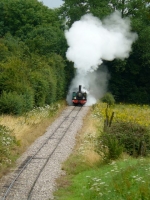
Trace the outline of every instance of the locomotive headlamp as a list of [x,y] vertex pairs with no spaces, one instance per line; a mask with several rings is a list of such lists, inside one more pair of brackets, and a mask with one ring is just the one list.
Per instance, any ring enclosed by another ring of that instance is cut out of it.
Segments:
[[76,99],[76,97],[73,98]]

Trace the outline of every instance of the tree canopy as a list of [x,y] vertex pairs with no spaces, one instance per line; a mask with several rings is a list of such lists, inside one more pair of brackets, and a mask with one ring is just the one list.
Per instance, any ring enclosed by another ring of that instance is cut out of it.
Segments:
[[121,13],[122,18],[130,17],[132,30],[138,34],[138,39],[132,46],[132,51],[130,54],[129,58],[123,61],[119,60],[115,60],[110,62],[104,62],[108,67],[111,77],[109,84],[109,89],[115,96],[117,101],[122,101],[136,103],[149,103],[150,101],[150,66],[150,19],[150,0],[100,0],[102,1],[94,0],[64,0],[64,3],[61,9],[62,17],[67,20],[67,24],[70,28],[74,21],[79,20],[81,16],[87,13],[91,13],[96,16],[102,19],[114,11],[119,10]]
[[122,18],[130,17],[132,30],[138,34],[138,40],[133,44],[131,53],[128,59],[123,60],[104,61],[108,68],[111,78],[109,82],[109,91],[113,93],[117,101],[137,103],[150,103],[150,25],[150,0],[91,0],[64,0],[64,4],[58,9],[50,9],[37,0],[1,0],[0,3],[0,88],[0,113],[9,113],[20,114],[29,110],[36,106],[42,106],[56,101],[65,98],[67,89],[71,80],[74,75],[73,63],[66,60],[67,43],[64,35],[65,23],[67,23],[68,28],[76,21],[80,19],[85,13],[90,13],[102,19],[116,10],[120,10]]
[[65,53],[67,47],[62,26],[62,22],[59,18],[58,10],[52,10],[36,0],[2,0],[0,4],[0,46],[0,113],[7,113],[20,114],[29,110],[36,106],[43,106],[46,104],[50,104],[60,99],[65,98],[67,87],[66,83],[70,81],[70,76],[66,75]]

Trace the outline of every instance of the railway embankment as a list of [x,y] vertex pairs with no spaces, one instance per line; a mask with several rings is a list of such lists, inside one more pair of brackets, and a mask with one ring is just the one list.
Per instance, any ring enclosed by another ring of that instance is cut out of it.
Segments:
[[109,199],[113,200],[120,199],[130,199],[134,200],[139,199],[150,199],[149,185],[150,183],[150,125],[149,117],[150,113],[150,106],[146,105],[133,105],[117,104],[109,107],[103,103],[99,103],[92,106],[92,109],[84,121],[83,127],[78,136],[76,146],[74,149],[73,153],[63,165],[63,168],[66,174],[57,180],[58,189],[55,193],[55,199],[60,200],[84,200]]
[[72,151],[73,147],[75,144],[75,137],[78,131],[82,125],[82,119],[86,114],[89,108],[87,107],[80,107],[68,106],[63,112],[47,130],[45,134],[38,138],[28,149],[17,161],[17,166],[12,173],[4,177],[1,181],[1,199],[12,199],[16,200],[25,199],[38,199],[42,200],[51,198],[53,200],[53,192],[56,188],[55,180],[64,172],[61,169],[61,164],[69,155]]

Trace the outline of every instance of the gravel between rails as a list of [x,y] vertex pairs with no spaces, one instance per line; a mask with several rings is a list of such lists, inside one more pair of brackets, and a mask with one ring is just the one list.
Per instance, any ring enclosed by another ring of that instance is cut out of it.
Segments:
[[[78,116],[71,125],[66,133],[66,134],[50,159],[42,172],[34,188],[31,198],[31,200],[50,200],[54,199],[53,192],[57,189],[56,180],[60,176],[64,174],[64,172],[61,168],[62,163],[66,160],[71,153],[73,149],[76,142],[75,138],[78,132],[81,128],[83,123],[83,118],[87,113],[90,107],[82,107],[81,111],[79,112]],[[11,173],[3,177],[0,181],[0,198],[2,200],[7,187],[9,186],[13,179],[17,175],[18,171],[17,169],[30,158],[30,156],[34,154],[51,134],[56,130],[57,126],[63,122],[64,118],[73,108],[73,106],[68,106],[62,113],[59,118],[57,118],[53,124],[48,128],[45,134],[37,139],[28,149],[17,161],[17,168]],[[27,197],[24,195],[26,190],[29,191],[30,181],[31,183],[33,178],[33,181],[38,170],[42,164],[44,159],[47,154],[47,149],[45,146],[42,150],[42,154],[40,155],[40,159],[35,159],[31,164],[31,165],[26,167],[26,172],[23,178],[23,183],[19,182],[19,187],[17,184],[17,191],[5,199],[9,200],[27,200]],[[45,145],[50,149],[55,142],[55,140],[51,140]],[[32,169],[30,170],[27,168],[29,167]],[[41,158],[42,155],[42,160]],[[20,190],[19,188],[20,185]],[[21,195],[21,199],[20,198]]]

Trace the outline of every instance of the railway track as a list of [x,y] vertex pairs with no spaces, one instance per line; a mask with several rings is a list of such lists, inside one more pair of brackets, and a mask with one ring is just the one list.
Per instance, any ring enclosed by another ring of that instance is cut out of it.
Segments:
[[41,193],[38,195],[40,200],[45,199],[47,199],[46,196],[47,195],[44,189],[44,184],[46,184],[45,181],[49,184],[50,184],[50,179],[49,181],[48,176],[52,176],[47,173],[52,166],[52,171],[55,170],[55,165],[58,165],[57,160],[55,164],[55,160],[56,159],[53,158],[58,156],[58,160],[61,161],[61,146],[66,135],[74,126],[74,124],[79,115],[79,114],[83,108],[84,107],[75,107],[71,106],[64,114],[63,113],[61,119],[59,119],[59,123],[54,127],[53,127],[51,131],[47,131],[47,133],[43,140],[41,140],[40,144],[37,148],[33,149],[32,153],[28,155],[24,161],[15,172],[15,173],[12,178],[11,176],[11,182],[6,186],[5,184],[5,191],[3,191],[2,200],[29,200],[38,199],[37,197],[37,193]]

